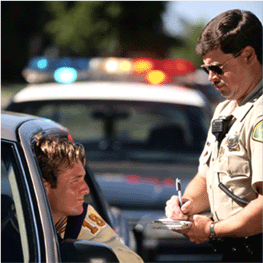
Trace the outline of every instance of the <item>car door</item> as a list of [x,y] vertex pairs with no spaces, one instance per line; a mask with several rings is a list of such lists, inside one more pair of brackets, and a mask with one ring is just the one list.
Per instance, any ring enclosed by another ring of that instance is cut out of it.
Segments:
[[[2,229],[1,236],[2,240],[1,245],[1,250],[2,262],[48,262],[46,254],[52,255],[49,250],[47,254],[45,243],[43,239],[43,230],[39,216],[39,212],[36,206],[36,197],[34,194],[32,182],[29,175],[25,160],[20,147],[17,143],[5,140],[2,140],[1,151],[1,225]],[[57,261],[58,257],[53,252],[53,256],[50,259]]]

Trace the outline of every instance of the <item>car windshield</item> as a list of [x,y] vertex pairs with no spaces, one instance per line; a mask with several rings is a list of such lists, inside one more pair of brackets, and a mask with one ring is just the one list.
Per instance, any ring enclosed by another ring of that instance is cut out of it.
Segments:
[[88,160],[109,160],[170,161],[175,161],[182,160],[182,155],[186,155],[183,159],[192,158],[199,155],[205,141],[206,132],[208,128],[209,120],[202,108],[194,106],[178,105],[168,103],[119,101],[63,101],[47,102],[28,103],[24,111],[25,112],[52,119],[60,123],[69,129],[71,134],[76,142],[82,143],[85,147]]

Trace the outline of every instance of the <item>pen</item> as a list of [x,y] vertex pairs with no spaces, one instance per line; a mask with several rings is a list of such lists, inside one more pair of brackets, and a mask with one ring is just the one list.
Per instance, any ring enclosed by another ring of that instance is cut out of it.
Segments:
[[177,189],[179,199],[180,207],[182,207],[182,200],[181,185],[181,180],[178,178],[176,178],[176,191]]

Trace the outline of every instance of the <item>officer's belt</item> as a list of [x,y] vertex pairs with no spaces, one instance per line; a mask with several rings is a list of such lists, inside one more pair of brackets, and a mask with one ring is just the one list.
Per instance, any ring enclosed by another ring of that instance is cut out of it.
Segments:
[[237,238],[214,238],[210,239],[210,243],[211,243],[215,251],[215,252],[224,253],[232,252],[245,254],[243,253],[246,253],[249,257],[249,255],[262,257],[262,240],[263,234],[261,233],[256,235],[247,237]]

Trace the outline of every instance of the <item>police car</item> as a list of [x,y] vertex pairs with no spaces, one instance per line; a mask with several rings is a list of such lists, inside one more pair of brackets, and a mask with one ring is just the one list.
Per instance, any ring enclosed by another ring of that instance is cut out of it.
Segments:
[[[205,141],[212,113],[212,109],[206,98],[200,91],[189,88],[179,83],[172,83],[160,84],[158,76],[165,80],[164,76],[157,70],[150,76],[151,71],[147,73],[146,79],[151,80],[151,84],[140,81],[128,81],[130,75],[126,73],[126,81],[118,72],[110,75],[120,75],[119,80],[105,81],[103,74],[99,81],[92,80],[72,81],[72,72],[67,74],[64,83],[33,83],[35,79],[31,76],[32,83],[15,95],[7,108],[8,110],[32,114],[55,120],[68,128],[74,140],[83,144],[86,150],[88,164],[95,176],[110,205],[120,208],[123,214],[129,221],[130,226],[135,232],[142,256],[146,261],[155,260],[147,255],[153,256],[162,241],[173,240],[169,245],[176,246],[175,240],[183,239],[182,235],[169,231],[154,230],[150,228],[148,223],[157,218],[165,217],[164,211],[165,203],[172,195],[176,194],[175,181],[178,176],[182,180],[182,191],[197,172],[198,159]],[[63,76],[54,69],[53,74],[57,81],[62,82]],[[150,65],[145,62],[143,66],[137,65],[137,69],[142,71]],[[135,74],[132,78],[143,78],[141,74]],[[97,61],[97,70],[102,61]],[[111,66],[118,69],[112,60]]]
[[[65,241],[63,245],[59,245],[48,201],[34,152],[34,146],[32,140],[33,136],[40,133],[52,134],[52,136],[69,137],[67,129],[51,120],[23,114],[11,113],[6,111],[2,111],[1,116],[1,241],[1,256],[2,262],[73,262],[79,261],[84,262],[119,262],[111,249],[107,245],[96,242],[89,241],[75,240]],[[91,172],[86,166],[86,180],[90,188],[90,194],[85,197],[85,200],[93,205],[109,225],[116,229],[117,226],[113,220],[111,212],[109,207]],[[122,229],[122,234],[124,237],[124,230]]]
[[156,85],[176,84],[180,83],[193,89],[201,91],[207,98],[213,106],[217,105],[222,99],[220,92],[213,88],[207,78],[207,74],[202,70],[198,70],[192,61],[184,59],[168,59],[156,60],[149,58],[118,58],[114,57],[102,58],[98,57],[92,58],[75,58],[67,57],[57,58],[35,57],[30,59],[27,66],[23,69],[22,74],[25,79],[28,83],[45,83],[49,82],[68,83],[72,83],[76,81],[110,81],[144,83]]

